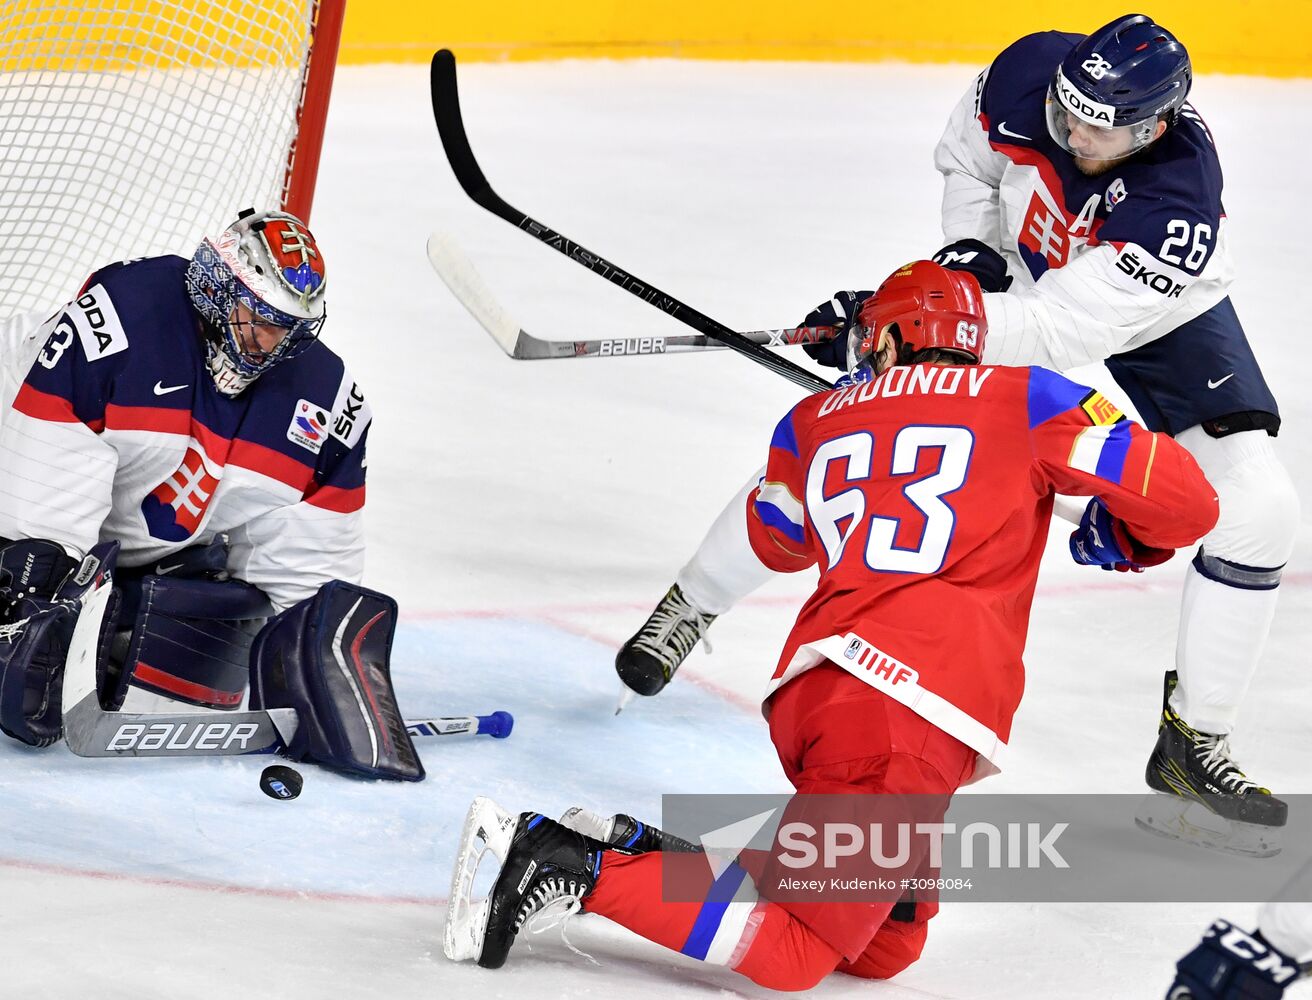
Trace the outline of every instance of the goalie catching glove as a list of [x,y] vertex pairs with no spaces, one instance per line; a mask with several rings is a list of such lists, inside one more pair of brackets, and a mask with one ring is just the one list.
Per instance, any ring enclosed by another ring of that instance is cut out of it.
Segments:
[[[65,661],[82,606],[82,598],[102,572],[111,572],[118,547],[115,543],[100,546],[80,563],[55,541],[28,539],[4,543],[0,550],[0,731],[35,748],[48,746],[59,740],[62,730],[61,702]],[[112,608],[106,619],[113,619]]]

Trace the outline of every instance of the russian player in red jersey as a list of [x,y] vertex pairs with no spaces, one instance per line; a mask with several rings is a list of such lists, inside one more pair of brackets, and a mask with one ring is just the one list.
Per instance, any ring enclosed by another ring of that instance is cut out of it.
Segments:
[[[758,557],[776,572],[819,568],[819,585],[800,613],[774,670],[764,708],[780,762],[800,796],[837,793],[942,797],[1000,768],[1025,679],[1021,660],[1031,603],[1055,493],[1094,496],[1070,542],[1077,562],[1135,570],[1163,561],[1207,532],[1218,518],[1215,493],[1192,457],[1166,434],[1150,433],[1128,419],[1099,393],[1045,369],[979,366],[987,331],[979,285],[973,275],[919,260],[896,271],[861,309],[847,344],[852,384],[802,400],[775,427],[765,475],[748,503],[749,538]],[[510,817],[482,798],[472,807],[458,861],[445,944],[448,957],[499,967],[525,922],[555,903],[603,915],[675,951],[731,967],[764,987],[806,989],[834,970],[870,978],[891,978],[920,956],[934,902],[801,902],[754,898],[742,868],[732,890],[706,866],[704,899],[675,903],[662,898],[662,854],[664,834],[622,816],[606,821],[572,809],[564,826],[532,812]],[[503,861],[486,904],[472,901],[473,865],[483,845]]]

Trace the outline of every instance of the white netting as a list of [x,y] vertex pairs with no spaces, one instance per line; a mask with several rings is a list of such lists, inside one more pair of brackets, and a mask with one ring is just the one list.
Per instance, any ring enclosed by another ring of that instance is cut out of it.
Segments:
[[289,152],[295,133],[317,2],[303,0],[0,0],[0,315],[52,307],[71,296],[93,268],[118,259],[172,252],[189,256],[202,236],[219,230],[244,207],[281,207]]

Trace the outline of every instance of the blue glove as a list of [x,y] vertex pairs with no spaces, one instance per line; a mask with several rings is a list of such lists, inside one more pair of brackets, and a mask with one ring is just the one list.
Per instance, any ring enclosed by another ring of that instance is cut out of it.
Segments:
[[833,326],[837,332],[831,340],[816,344],[804,344],[803,349],[812,359],[828,367],[847,368],[847,330],[863,303],[875,293],[869,290],[855,291],[837,291],[832,298],[809,312],[798,326]]
[[947,245],[935,253],[932,259],[947,269],[970,272],[975,276],[984,292],[1006,292],[1013,280],[1007,273],[1007,261],[996,251],[977,239],[963,239]]
[[853,372],[846,372],[834,381],[833,388],[836,389],[849,387],[856,384],[872,381],[875,377],[873,370],[867,366],[860,366]]
[[1206,933],[1201,943],[1177,963],[1177,975],[1166,1000],[1278,1000],[1285,994],[1285,988],[1299,977],[1300,968],[1295,961],[1272,947],[1258,933],[1251,935],[1219,918]]
[[1071,534],[1069,544],[1072,557],[1077,564],[1099,566],[1105,570],[1142,572],[1144,568],[1161,564],[1173,556],[1174,550],[1152,547],[1140,543],[1130,535],[1123,522],[1109,511],[1100,498],[1094,497],[1086,507],[1078,527]]

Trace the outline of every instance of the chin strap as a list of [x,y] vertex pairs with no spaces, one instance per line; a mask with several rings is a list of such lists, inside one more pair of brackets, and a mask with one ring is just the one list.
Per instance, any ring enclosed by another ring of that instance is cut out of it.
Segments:
[[219,392],[225,396],[234,397],[238,395],[252,384],[256,377],[240,374],[227,356],[208,335],[207,329],[206,344],[206,365]]

